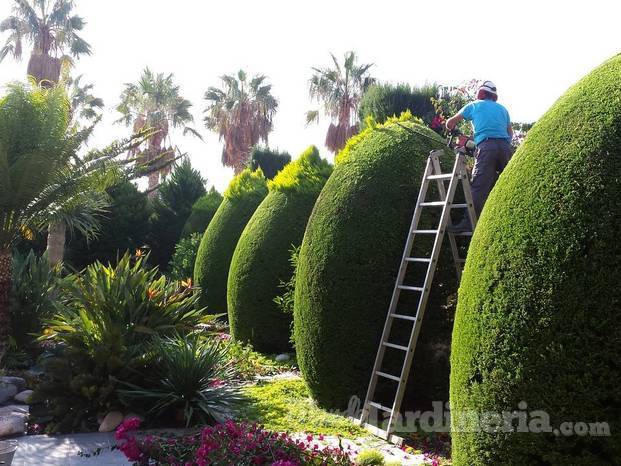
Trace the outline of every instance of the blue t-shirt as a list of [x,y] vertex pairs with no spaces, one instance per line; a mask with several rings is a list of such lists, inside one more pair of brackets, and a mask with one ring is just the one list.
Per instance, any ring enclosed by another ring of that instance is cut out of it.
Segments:
[[459,112],[465,119],[471,121],[474,131],[474,140],[477,145],[489,138],[503,138],[511,141],[508,131],[510,120],[509,114],[505,107],[492,100],[478,100],[465,105]]

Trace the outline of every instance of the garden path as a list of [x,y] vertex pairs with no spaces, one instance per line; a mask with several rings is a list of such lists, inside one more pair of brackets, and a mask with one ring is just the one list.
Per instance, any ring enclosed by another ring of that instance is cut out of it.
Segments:
[[[89,433],[87,434],[77,434],[58,436],[36,435],[20,437],[18,440],[19,444],[12,466],[124,466],[131,465],[120,451],[111,451],[110,447],[115,444],[113,433]],[[80,457],[79,453],[91,453],[101,447],[101,455],[89,457]]]

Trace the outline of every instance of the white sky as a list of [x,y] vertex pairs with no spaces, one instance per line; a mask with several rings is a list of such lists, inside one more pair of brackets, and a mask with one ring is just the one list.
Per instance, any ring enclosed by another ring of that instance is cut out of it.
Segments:
[[[265,0],[225,0],[216,2],[205,0],[77,0],[76,12],[88,21],[82,36],[93,46],[94,55],[79,60],[74,74],[84,74],[86,81],[95,83],[95,94],[104,98],[107,107],[104,120],[96,132],[92,145],[101,146],[115,138],[128,136],[128,128],[111,124],[118,116],[114,110],[124,83],[137,80],[146,65],[158,72],[173,72],[184,96],[194,104],[195,125],[205,137],[204,141],[175,134],[174,142],[191,155],[191,161],[216,188],[224,190],[233,172],[220,164],[221,145],[216,134],[207,131],[202,125],[203,95],[208,86],[220,85],[219,76],[243,68],[250,74],[267,74],[280,103],[269,145],[288,151],[296,158],[309,144],[316,144],[326,158],[333,157],[322,144],[328,121],[325,117],[318,126],[305,127],[304,112],[317,106],[308,99],[308,81],[312,66],[330,65],[329,51],[341,57],[346,50],[355,50],[363,63],[374,62],[373,75],[382,81],[403,82],[420,85],[426,82],[455,83],[472,78],[491,79],[498,86],[501,102],[507,106],[514,121],[532,121],[538,118],[570,85],[607,58],[621,51],[621,0],[566,1],[544,0],[450,0],[438,1],[398,0],[379,2],[340,0],[287,1]],[[16,63],[7,59],[0,66],[0,85],[26,76],[26,60]],[[12,0],[0,0],[0,19],[11,13]]]

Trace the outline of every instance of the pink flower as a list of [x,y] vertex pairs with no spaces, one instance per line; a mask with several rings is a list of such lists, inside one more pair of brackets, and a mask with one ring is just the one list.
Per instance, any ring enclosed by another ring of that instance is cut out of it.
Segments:
[[128,438],[127,432],[137,430],[141,423],[140,419],[136,417],[131,417],[120,424],[115,433],[115,438],[118,440],[123,440]]

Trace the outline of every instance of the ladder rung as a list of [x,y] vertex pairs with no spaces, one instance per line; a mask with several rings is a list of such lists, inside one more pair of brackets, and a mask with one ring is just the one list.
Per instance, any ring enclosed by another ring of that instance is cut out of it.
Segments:
[[418,319],[415,317],[405,315],[397,314],[392,313],[394,314],[390,314],[390,317],[400,319],[414,321],[415,321]]
[[462,258],[458,259],[455,261],[458,263],[465,263],[466,261],[466,259],[460,259]]
[[432,201],[428,202],[423,202],[419,204],[421,207],[434,206],[443,206],[447,203],[444,201]]
[[451,179],[453,175],[449,173],[449,174],[430,175],[430,176],[427,177],[428,180],[436,180],[447,179]]
[[391,343],[387,342],[382,342],[382,345],[392,348],[397,349],[404,351],[408,351],[408,347]]
[[468,208],[468,204],[458,203],[454,204],[452,204],[451,207],[452,208],[456,209],[461,208]]
[[381,377],[396,381],[400,381],[400,378],[396,376],[384,372],[378,371],[376,371],[375,374]]
[[473,232],[461,232],[457,233],[453,233],[454,236],[472,236],[473,234]]
[[411,233],[416,234],[437,234],[439,230],[415,230]]
[[409,286],[403,285],[399,285],[398,288],[404,290],[412,291],[416,291],[420,292],[424,291],[424,288],[420,287]]
[[376,403],[371,401],[367,403],[369,404],[368,405],[387,412],[392,412],[392,409],[384,406],[378,403]]
[[406,257],[405,260],[409,262],[424,262],[428,263],[431,262],[431,258],[422,258],[410,257]]

